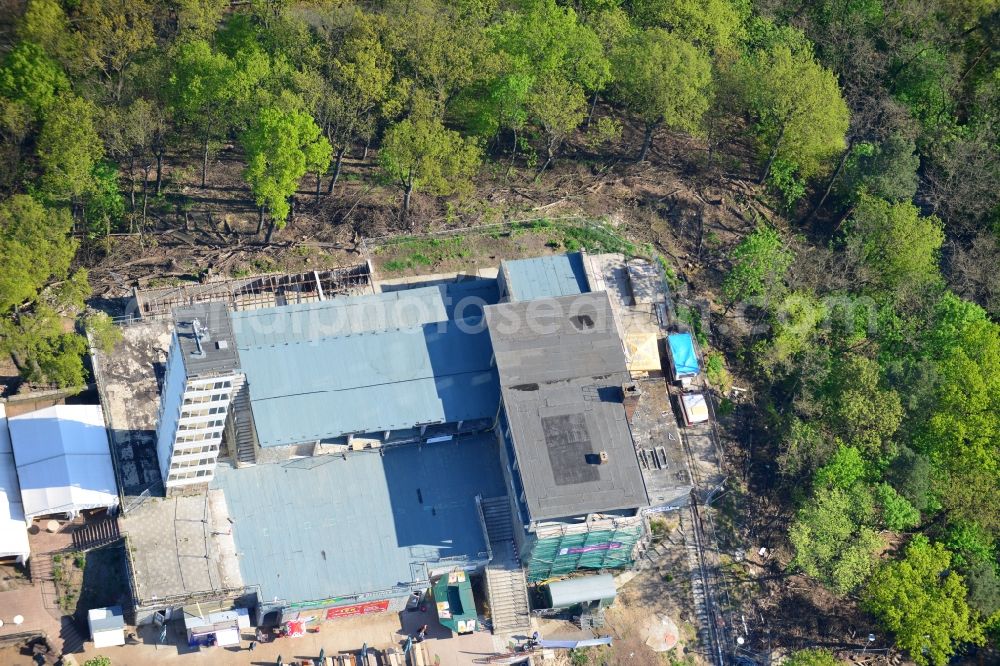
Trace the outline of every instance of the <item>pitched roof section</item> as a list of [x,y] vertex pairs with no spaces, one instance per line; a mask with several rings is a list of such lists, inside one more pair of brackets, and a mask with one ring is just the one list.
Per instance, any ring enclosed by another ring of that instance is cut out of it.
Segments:
[[605,291],[529,302],[506,303],[486,308],[486,318],[494,348],[502,392],[531,520],[538,521],[640,507],[648,503],[622,401],[621,385],[629,380],[624,353],[613,321],[610,301]]
[[407,428],[420,424],[444,423],[493,417],[499,402],[499,388],[491,360],[490,339],[482,323],[482,305],[498,300],[495,281],[475,281],[385,293],[232,313],[232,319],[242,371],[247,377],[257,434],[262,446],[278,446],[341,436]]
[[514,260],[502,261],[501,267],[508,290],[509,301],[527,301],[545,298],[553,298],[590,292],[583,264],[582,257],[579,253],[573,253]]
[[76,511],[92,508],[117,506],[118,500],[117,489],[102,409],[99,405],[58,405],[8,419],[24,508],[26,517]]

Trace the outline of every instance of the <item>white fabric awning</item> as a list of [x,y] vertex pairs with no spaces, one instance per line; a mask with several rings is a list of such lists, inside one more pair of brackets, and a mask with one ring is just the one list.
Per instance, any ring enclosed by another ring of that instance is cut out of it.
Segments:
[[25,515],[28,522],[36,516],[60,513],[74,513],[87,509],[117,506],[119,501],[103,414],[100,405],[58,405],[8,419]]
[[12,446],[4,404],[0,403],[0,558],[15,557],[22,563],[28,560],[30,553],[27,529]]

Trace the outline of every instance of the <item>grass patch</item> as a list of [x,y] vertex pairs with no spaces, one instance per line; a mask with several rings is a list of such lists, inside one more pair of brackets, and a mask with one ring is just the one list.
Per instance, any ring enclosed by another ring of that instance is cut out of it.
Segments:
[[56,589],[58,605],[62,611],[68,614],[76,610],[81,593],[84,575],[83,571],[86,565],[86,557],[84,553],[73,553],[64,555],[56,553],[52,557],[52,576]]
[[471,256],[471,252],[466,246],[466,240],[462,235],[443,238],[416,239],[406,240],[381,248],[381,252],[394,255],[394,258],[387,260],[382,267],[388,272],[400,272],[413,269],[427,267],[452,259],[465,259]]
[[730,374],[726,368],[723,354],[718,351],[711,351],[706,356],[705,364],[706,366],[706,376],[709,382],[714,386],[718,388],[724,393],[730,389],[732,384],[732,379]]
[[576,251],[583,249],[596,253],[621,253],[627,256],[633,256],[637,254],[636,246],[618,234],[608,226],[602,224],[571,227],[564,227],[562,242],[567,251]]
[[698,309],[682,305],[678,305],[676,308],[678,318],[689,326],[695,338],[700,346],[705,347],[708,345],[708,338],[703,326],[702,316]]
[[427,273],[429,268],[440,270],[451,270],[497,264],[499,260],[535,256],[549,252],[571,252],[583,249],[596,253],[616,252],[637,256],[637,246],[623,238],[615,229],[603,223],[541,218],[527,221],[492,226],[482,229],[466,229],[459,235],[430,237],[424,236],[391,238],[372,247],[379,269],[388,274],[399,273]]

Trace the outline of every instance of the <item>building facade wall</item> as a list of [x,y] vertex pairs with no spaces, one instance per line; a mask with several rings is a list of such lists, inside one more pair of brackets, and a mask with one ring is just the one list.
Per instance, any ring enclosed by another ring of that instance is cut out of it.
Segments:
[[179,341],[175,332],[172,338],[171,345],[168,353],[166,371],[162,387],[157,429],[157,455],[162,479],[166,479],[173,450],[173,445],[185,387],[187,379],[180,348]]
[[167,368],[162,389],[157,428],[157,455],[162,479],[168,492],[180,486],[207,483],[213,478],[228,410],[232,401],[233,387],[241,376],[234,374],[210,377],[187,377],[179,341],[175,332],[168,355]]
[[171,456],[164,480],[167,488],[210,482],[213,477],[219,454],[227,414],[232,400],[233,388],[239,378],[239,375],[223,375],[214,377],[191,379],[186,382],[182,402],[179,409]]

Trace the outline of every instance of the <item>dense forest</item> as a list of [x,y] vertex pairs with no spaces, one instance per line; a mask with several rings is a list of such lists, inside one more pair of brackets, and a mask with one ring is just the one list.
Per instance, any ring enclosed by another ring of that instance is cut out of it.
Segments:
[[[808,576],[850,606],[871,614],[915,663],[945,664],[955,653],[1000,637],[1000,171],[1000,3],[996,0],[661,0],[249,0],[6,0],[0,8],[0,346],[26,380],[42,385],[75,386],[85,382],[83,325],[99,340],[113,337],[106,315],[92,314],[72,325],[91,293],[81,247],[98,253],[109,233],[142,233],[180,169],[205,187],[220,150],[239,154],[246,195],[257,209],[257,239],[263,246],[279,238],[297,209],[342,189],[346,156],[370,161],[379,193],[391,194],[395,231],[420,229],[419,196],[446,207],[473,195],[482,178],[543,182],[574,162],[592,170],[633,169],[668,150],[683,152],[683,177],[724,186],[739,177],[774,215],[760,218],[721,256],[712,325],[740,317],[758,325],[726,343],[729,366],[755,388],[752,425],[774,477],[748,480],[745,493],[776,493],[787,508],[788,571]],[[799,656],[800,664],[825,663],[826,655],[813,651]]]

